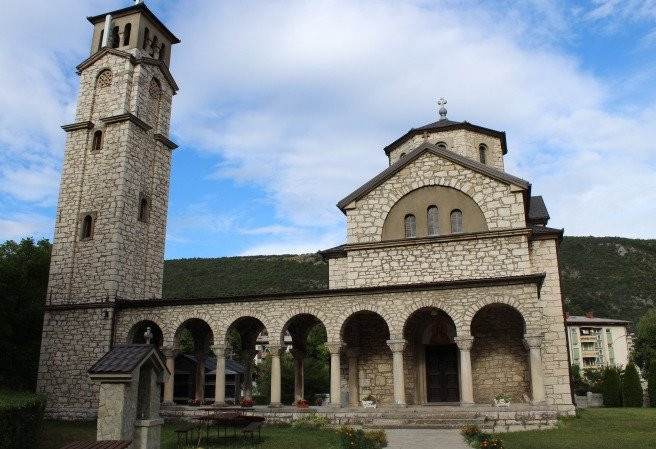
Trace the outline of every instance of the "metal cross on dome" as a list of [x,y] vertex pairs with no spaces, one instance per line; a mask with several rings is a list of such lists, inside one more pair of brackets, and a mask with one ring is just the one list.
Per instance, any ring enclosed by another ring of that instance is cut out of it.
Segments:
[[447,103],[447,101],[442,97],[438,100],[438,104],[440,107],[439,111],[440,119],[441,120],[446,120],[447,118],[447,111],[445,107]]

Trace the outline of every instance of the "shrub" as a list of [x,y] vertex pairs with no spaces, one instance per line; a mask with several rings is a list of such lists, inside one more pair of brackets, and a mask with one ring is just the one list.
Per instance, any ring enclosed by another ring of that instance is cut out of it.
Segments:
[[620,373],[617,367],[613,366],[609,366],[604,370],[603,381],[603,404],[608,407],[622,407],[622,397]]
[[575,364],[570,366],[570,374],[572,380],[571,387],[576,395],[582,396],[586,395],[589,389],[589,385],[584,379],[581,373],[580,365]]
[[292,428],[303,429],[319,429],[324,427],[328,425],[329,421],[323,416],[311,414],[295,420],[291,424]]
[[496,438],[489,434],[481,431],[479,427],[475,425],[468,425],[461,428],[460,432],[466,441],[468,445],[476,448],[491,449],[503,449],[503,440]]
[[622,381],[622,394],[624,407],[642,407],[643,403],[643,392],[638,372],[633,362],[630,362],[627,366]]
[[0,448],[7,449],[32,449],[39,446],[40,436],[45,408],[45,398],[41,396],[30,393],[24,393],[5,391],[0,391]]
[[338,431],[342,449],[381,449],[387,446],[387,439],[383,430],[365,431],[361,429],[357,429],[347,426],[342,426]]
[[649,401],[651,407],[656,407],[656,358],[653,358],[650,363],[648,374],[648,380],[647,378],[648,383]]

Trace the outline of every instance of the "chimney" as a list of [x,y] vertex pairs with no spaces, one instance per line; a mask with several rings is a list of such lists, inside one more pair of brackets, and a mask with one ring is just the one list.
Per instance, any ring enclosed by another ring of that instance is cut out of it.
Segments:
[[590,319],[594,318],[593,313],[592,311],[588,311],[590,312],[586,312],[585,316]]

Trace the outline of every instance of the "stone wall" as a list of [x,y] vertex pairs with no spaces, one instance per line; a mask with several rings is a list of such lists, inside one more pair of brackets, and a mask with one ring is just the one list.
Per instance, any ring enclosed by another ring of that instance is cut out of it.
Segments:
[[[55,419],[91,419],[97,414],[99,384],[90,380],[87,370],[109,350],[111,332],[112,314],[111,309],[100,309],[95,308],[63,311],[46,311],[44,321],[37,387],[37,392],[45,394],[47,398],[46,412],[48,417]],[[104,311],[108,312],[107,318],[103,319]]]
[[351,244],[381,241],[384,222],[390,209],[402,197],[412,191],[428,185],[435,185],[452,187],[465,193],[476,202],[484,214],[489,230],[516,228],[525,228],[525,212],[522,193],[512,189],[510,185],[454,163],[430,153],[426,153],[406,166],[363,197],[355,202],[355,207],[347,210],[347,243]]
[[345,279],[335,280],[333,285],[342,285],[347,288],[393,285],[468,279],[478,279],[531,274],[528,244],[528,231],[518,231],[505,236],[480,236],[473,238],[427,240],[417,244],[413,240],[406,244],[397,242],[391,245],[370,246],[349,250],[346,258],[329,260],[331,264],[336,260],[347,266],[347,270],[332,270],[335,276],[345,273]]
[[524,402],[524,395],[530,396],[530,376],[528,360],[528,351],[523,347],[524,325],[522,317],[508,306],[489,306],[477,313],[472,323],[472,334],[474,341],[471,353],[474,394],[474,402],[492,404],[495,397],[502,394],[511,396],[513,402],[519,403]]
[[448,131],[428,132],[426,138],[422,135],[415,136],[403,143],[397,148],[390,152],[389,157],[390,165],[398,161],[402,153],[408,153],[422,144],[427,143],[436,144],[440,142],[446,143],[447,149],[469,158],[475,161],[479,162],[479,145],[484,144],[488,147],[487,158],[487,164],[502,171],[504,170],[503,156],[500,139],[468,130],[461,129]]

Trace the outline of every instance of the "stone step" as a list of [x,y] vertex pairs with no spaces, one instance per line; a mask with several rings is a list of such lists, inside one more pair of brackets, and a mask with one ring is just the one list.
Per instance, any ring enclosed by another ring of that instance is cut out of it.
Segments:
[[422,428],[445,429],[458,429],[466,425],[477,425],[482,428],[492,427],[492,422],[486,422],[483,417],[471,418],[445,418],[417,417],[409,419],[399,419],[395,417],[393,418],[380,418],[374,419],[369,423],[362,425],[366,428]]

